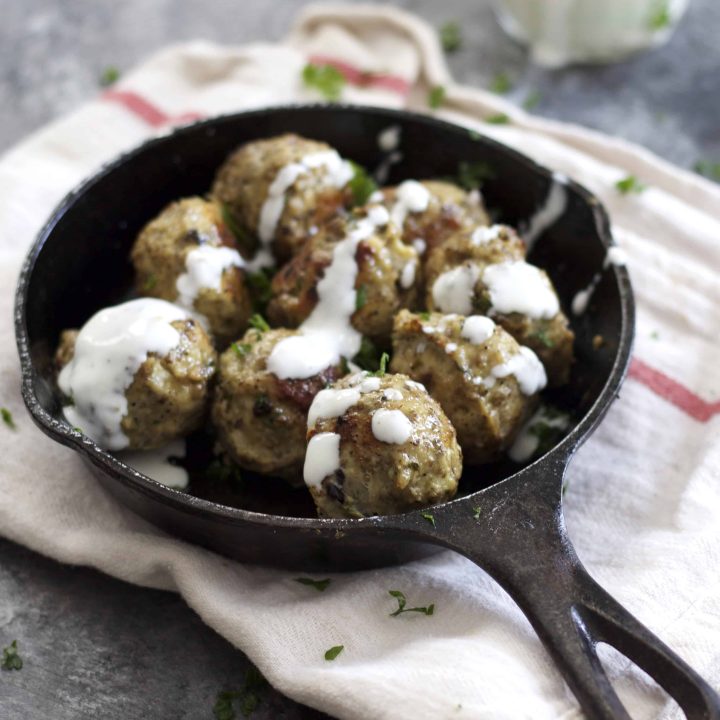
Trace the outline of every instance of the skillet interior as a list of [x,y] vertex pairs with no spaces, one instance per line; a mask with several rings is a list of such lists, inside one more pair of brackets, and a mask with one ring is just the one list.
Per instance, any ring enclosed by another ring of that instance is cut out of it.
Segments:
[[[214,172],[229,152],[242,142],[290,131],[328,142],[342,154],[372,169],[382,160],[376,138],[390,123],[402,126],[402,161],[392,168],[389,183],[404,179],[455,175],[460,161],[484,161],[495,173],[482,187],[486,203],[499,220],[517,226],[544,203],[551,184],[550,172],[491,140],[470,135],[466,130],[422,116],[388,110],[313,106],[275,109],[222,117],[190,126],[153,141],[114,162],[65,199],[44,228],[30,254],[19,285],[16,321],[24,382],[24,396],[36,422],[55,439],[79,449],[109,489],[136,510],[167,529],[237,557],[275,563],[290,564],[331,552],[322,544],[312,548],[284,550],[282,559],[261,535],[277,537],[300,530],[316,539],[354,532],[352,528],[379,529],[379,521],[291,520],[287,517],[314,518],[312,504],[304,491],[289,491],[283,482],[248,482],[238,494],[194,476],[191,488],[193,495],[255,511],[247,514],[170,490],[131,471],[60,422],[60,401],[54,382],[51,360],[61,329],[80,326],[96,309],[125,300],[133,283],[128,251],[139,229],[171,200],[208,191]],[[625,271],[612,269],[603,274],[587,313],[572,320],[576,336],[576,361],[570,385],[552,398],[579,422],[597,402],[612,374],[628,323],[622,299],[629,293]],[[549,271],[566,312],[575,293],[586,286],[603,262],[610,237],[605,212],[587,192],[572,182],[567,189],[567,206],[560,220],[541,237],[529,259]],[[520,483],[523,475],[510,461],[465,474],[459,494],[466,495],[512,475]],[[396,547],[369,558],[360,551],[360,564],[383,564],[407,557]],[[190,459],[203,463],[208,442],[200,435],[191,445]],[[575,428],[563,444],[568,454],[582,434]],[[600,334],[604,342],[600,349],[593,348],[593,338]],[[251,539],[251,530],[265,529]]]

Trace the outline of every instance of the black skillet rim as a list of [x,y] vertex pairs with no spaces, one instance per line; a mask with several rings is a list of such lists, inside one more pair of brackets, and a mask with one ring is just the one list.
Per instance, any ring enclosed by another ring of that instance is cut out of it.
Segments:
[[[381,115],[388,118],[420,122],[443,132],[469,132],[463,126],[419,113],[403,110],[347,104],[285,104],[248,111],[218,115],[189,124],[149,139],[105,164],[68,193],[57,205],[37,235],[22,265],[15,296],[14,323],[21,369],[22,397],[35,423],[52,439],[77,451],[115,480],[176,509],[226,522],[239,522],[324,532],[352,532],[380,525],[403,523],[411,518],[420,519],[422,510],[415,510],[398,515],[376,516],[358,519],[302,518],[262,513],[227,506],[190,495],[157,482],[121,462],[65,423],[52,417],[40,404],[34,389],[34,370],[30,352],[26,323],[26,307],[29,303],[28,288],[36,260],[55,225],[76,200],[97,182],[150,147],[164,142],[167,138],[195,131],[199,127],[207,126],[241,117],[266,115],[273,112],[302,111],[334,112],[338,110]],[[626,375],[631,353],[634,330],[634,300],[627,268],[613,265],[620,295],[621,317],[620,341],[610,374],[597,399],[566,437],[534,462],[489,487],[435,506],[439,510],[477,498],[491,488],[518,481],[522,476],[537,472],[551,472],[552,465],[566,466],[573,453],[592,431],[606,413]],[[597,233],[606,249],[614,245],[607,211],[592,193],[571,178],[566,185],[591,207]],[[483,134],[483,142],[512,157],[529,172],[552,178],[552,171],[519,152]]]

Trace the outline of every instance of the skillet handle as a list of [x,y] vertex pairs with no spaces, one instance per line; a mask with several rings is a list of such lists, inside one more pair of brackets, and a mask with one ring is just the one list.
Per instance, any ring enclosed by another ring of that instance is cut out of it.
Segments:
[[614,647],[654,678],[677,702],[690,720],[720,720],[720,696],[680,657],[645,627],[595,582],[579,561],[567,535],[561,508],[561,478],[564,468],[558,467],[537,484],[533,481],[505,490],[490,488],[488,501],[471,513],[466,503],[447,516],[447,524],[438,517],[436,540],[471,559],[492,575],[514,599],[529,620],[589,718],[601,720],[631,720],[611,684],[596,653],[597,642],[604,642]]

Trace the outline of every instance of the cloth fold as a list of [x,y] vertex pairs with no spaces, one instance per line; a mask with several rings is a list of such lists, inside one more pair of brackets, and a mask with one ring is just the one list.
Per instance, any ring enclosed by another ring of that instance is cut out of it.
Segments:
[[[74,453],[42,436],[23,411],[12,323],[13,290],[23,254],[52,208],[71,187],[108,160],[153,135],[194,118],[273,104],[319,99],[301,85],[301,70],[311,58],[336,65],[349,79],[342,100],[425,111],[428,88],[446,85],[446,100],[438,115],[481,131],[586,184],[610,210],[616,239],[627,253],[638,304],[637,340],[630,376],[604,423],[576,456],[568,473],[567,521],[579,555],[600,582],[716,686],[720,685],[720,581],[713,571],[720,559],[720,503],[718,422],[720,386],[717,339],[720,334],[720,189],[636,147],[598,133],[529,115],[491,93],[453,83],[432,28],[411,14],[380,6],[321,5],[305,9],[285,43],[223,47],[204,42],[183,43],[157,53],[98,98],[25,140],[0,159],[0,401],[13,412],[18,429],[0,428],[0,534],[64,562],[91,566],[132,583],[180,592],[205,622],[249,655],[274,686],[291,697],[340,718],[580,718],[579,708],[519,610],[482,570],[451,552],[396,568],[333,576],[324,593],[294,582],[292,573],[240,564],[167,536],[120,506],[99,487]],[[610,676],[634,718],[676,718],[681,714],[667,696],[619,654],[604,654]],[[394,606],[389,589],[401,589],[415,605],[435,604],[435,615],[388,617]],[[639,195],[621,196],[613,183],[632,172],[649,187]],[[482,123],[483,116],[505,111],[513,120],[506,127]],[[333,663],[324,660],[324,650],[341,643],[346,649]]]

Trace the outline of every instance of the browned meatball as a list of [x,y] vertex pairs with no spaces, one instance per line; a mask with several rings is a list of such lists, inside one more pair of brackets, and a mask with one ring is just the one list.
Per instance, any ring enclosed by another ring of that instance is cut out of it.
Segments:
[[[62,368],[58,380],[61,389],[73,401],[64,411],[67,418],[102,446],[114,450],[127,448],[141,450],[157,448],[186,435],[200,427],[204,419],[209,399],[209,384],[215,372],[216,354],[208,335],[194,318],[174,319],[167,322],[176,332],[171,334],[175,343],[167,353],[147,352],[142,354],[143,360],[134,372],[128,372],[128,367],[139,359],[132,348],[132,337],[141,331],[136,323],[147,303],[160,303],[160,313],[169,308],[171,317],[181,318],[186,314],[181,310],[159,300],[139,299],[102,311],[88,321],[81,331],[64,331],[55,359]],[[115,338],[106,337],[99,342],[92,339],[101,312],[115,328]],[[95,386],[87,380],[96,376],[102,380]],[[122,318],[119,323],[110,318]]]
[[[393,223],[385,222],[357,243],[354,254],[357,270],[354,286],[356,293],[355,311],[351,318],[351,324],[358,331],[384,346],[389,346],[393,315],[402,307],[417,307],[419,262],[416,250],[402,243]],[[276,326],[297,327],[311,314],[318,301],[318,285],[333,262],[335,251],[344,243],[352,242],[353,234],[370,210],[366,208],[356,212],[350,219],[337,218],[320,230],[293,259],[276,274],[272,283],[272,297],[267,310],[270,321]]]
[[462,470],[462,453],[457,443],[454,429],[438,404],[419,385],[403,375],[370,376],[360,373],[343,379],[316,396],[308,417],[308,445],[304,469],[304,477],[321,517],[354,517],[397,513],[446,501],[455,495]]
[[237,250],[235,240],[223,221],[220,206],[196,196],[171,203],[140,232],[131,252],[131,257],[136,273],[136,286],[140,294],[174,302],[204,317],[210,331],[221,348],[244,331],[253,308],[242,267],[243,261]]
[[320,225],[339,211],[346,200],[345,187],[353,175],[352,165],[341,159],[329,145],[291,134],[250,142],[242,146],[229,156],[217,173],[212,189],[212,196],[225,205],[237,224],[272,250],[278,262],[284,262],[295,254]]
[[[478,193],[468,193],[452,183],[434,180],[408,181],[398,186],[382,189],[383,203],[401,222],[401,237],[406,244],[415,244],[420,251],[430,250],[446,240],[449,236],[463,229],[470,230],[478,226],[485,226],[489,224],[489,218]],[[403,202],[403,195],[412,195],[413,189],[418,193],[417,184],[426,190],[426,201],[423,203],[423,194],[421,190],[415,206],[423,209],[413,210],[412,196]]]
[[487,317],[433,314],[417,315],[402,310],[395,318],[391,367],[394,372],[402,372],[425,385],[432,397],[438,401],[456,429],[465,460],[472,465],[495,460],[510,445],[536,401],[538,392],[545,385],[545,374],[539,361],[527,348],[522,349],[509,334]]
[[267,359],[278,342],[297,333],[291,330],[279,329],[262,332],[252,329],[220,356],[218,379],[212,407],[212,417],[221,446],[239,466],[264,474],[282,477],[298,484],[302,482],[302,468],[305,450],[306,421],[308,408],[317,392],[342,374],[340,366],[332,366],[307,379],[280,379],[267,369]]
[[426,286],[426,302],[428,309],[446,313],[473,314],[489,314],[519,342],[535,351],[545,365],[550,385],[557,386],[567,383],[573,359],[574,335],[560,306],[557,294],[546,272],[527,263],[522,259],[524,247],[519,237],[511,230],[501,225],[488,229],[480,228],[477,232],[486,233],[484,242],[476,243],[470,235],[458,234],[433,250],[425,266]]

